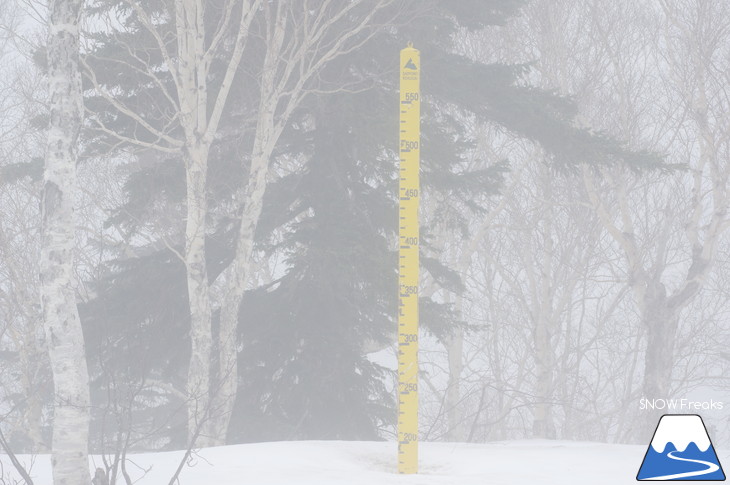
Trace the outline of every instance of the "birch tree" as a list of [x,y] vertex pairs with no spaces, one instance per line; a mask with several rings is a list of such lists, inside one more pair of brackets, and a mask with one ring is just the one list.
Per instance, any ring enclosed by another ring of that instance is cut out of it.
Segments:
[[[637,353],[612,336],[616,314],[626,299],[626,283],[607,278],[617,260],[611,239],[603,234],[597,216],[580,208],[587,203],[581,180],[564,173],[546,173],[544,164],[553,158],[559,163],[560,156],[542,157],[542,166],[533,167],[519,197],[509,204],[509,218],[502,218],[492,227],[483,228],[481,238],[489,242],[477,256],[483,260],[484,271],[467,270],[470,291],[489,302],[488,309],[481,310],[478,304],[468,304],[465,320],[489,318],[497,322],[511,322],[502,329],[490,328],[484,332],[504,340],[522,339],[521,343],[527,350],[529,379],[518,378],[516,401],[510,383],[501,383],[500,376],[515,369],[522,375],[521,364],[494,357],[492,338],[484,342],[483,355],[490,358],[489,367],[477,371],[498,381],[502,393],[509,394],[495,399],[499,417],[495,422],[504,427],[504,411],[516,417],[518,407],[527,405],[533,412],[533,432],[535,436],[598,436],[608,440],[610,423],[624,419],[615,411],[631,405]],[[466,40],[470,55],[482,59],[500,58],[502,62],[531,62],[533,67],[528,76],[536,85],[574,96],[581,113],[611,96],[595,88],[605,82],[606,60],[595,47],[590,35],[590,13],[571,2],[534,2],[501,32],[483,33]],[[478,392],[479,400],[471,399],[469,413],[478,416],[482,409],[489,408],[490,392]],[[603,106],[600,117],[578,116],[579,123],[599,126],[613,106]],[[637,333],[625,328],[619,329],[629,342],[638,342]],[[506,155],[511,159],[526,157],[513,147]],[[629,372],[622,372],[617,360],[631,363]],[[522,327],[529,331],[521,334],[511,330],[512,325]],[[642,59],[643,50],[635,50],[636,59]],[[642,43],[631,43],[632,48],[641,49]],[[589,163],[594,162],[588,154],[582,156]],[[460,352],[459,346],[453,346],[453,354]],[[502,312],[494,311],[501,306],[507,308]],[[503,348],[510,344],[497,342]]]
[[[530,176],[520,187],[520,196],[509,202],[509,217],[500,218],[493,227],[490,213],[482,224],[473,223],[476,238],[455,250],[446,245],[447,250],[457,254],[454,259],[459,272],[468,278],[472,290],[466,298],[456,297],[456,308],[463,307],[469,296],[486,297],[475,288],[489,290],[490,307],[488,314],[495,317],[494,326],[519,325],[528,336],[516,332],[485,329],[485,333],[510,339],[523,339],[521,353],[529,357],[528,363],[506,362],[492,354],[491,341],[477,359],[484,363],[488,358],[500,377],[512,372],[525,387],[516,388],[518,400],[501,399],[498,415],[521,406],[533,412],[533,431],[536,436],[557,436],[560,422],[559,412],[570,407],[565,397],[581,392],[597,395],[599,387],[588,390],[581,386],[581,365],[587,362],[579,355],[590,343],[580,310],[580,299],[596,291],[590,281],[600,253],[592,249],[600,231],[595,218],[580,209],[580,187],[565,181],[570,179],[566,173],[553,173],[547,168],[551,163],[600,162],[600,154],[583,151],[574,157],[548,142],[547,152],[536,156],[541,160],[532,164]],[[563,94],[572,95],[571,75],[584,66],[570,56],[571,48],[590,52],[580,21],[565,14],[576,6],[570,2],[541,2],[528,19],[520,17],[508,23],[509,27],[488,36],[483,32],[467,32],[461,49],[471,58],[484,62],[497,60],[499,64],[530,62],[534,68],[524,74],[526,81],[553,90],[557,84]],[[462,394],[459,384],[472,378],[463,372],[492,376],[489,368],[465,367],[464,362],[473,360],[475,354],[464,354],[464,341],[458,333],[446,342],[449,371],[449,381],[446,394],[440,404],[449,420],[447,436],[451,438],[461,435],[458,425],[470,413],[474,418],[472,423],[485,420],[482,411],[489,408],[489,386]],[[492,141],[495,145],[512,143],[503,156],[511,160],[522,160],[530,157],[519,149],[511,133],[502,131]],[[473,245],[481,249],[478,256],[486,260],[489,269],[479,274],[471,270]],[[493,303],[509,296],[514,305],[505,305],[508,315],[493,311]],[[584,37],[580,43],[555,43],[546,32],[574,39]],[[553,134],[552,138],[567,144],[570,137]],[[467,303],[466,321],[476,305]],[[508,392],[511,383],[504,383],[497,392]],[[497,253],[510,255],[501,259],[490,256]],[[484,278],[497,278],[498,282],[483,282]],[[481,323],[485,312],[474,318]],[[467,403],[476,406],[465,413]],[[596,325],[595,332],[603,332],[602,326]],[[493,241],[484,248],[482,241]],[[579,79],[588,85],[592,80]],[[469,96],[476,97],[474,87]],[[434,384],[435,394],[441,394]]]
[[[208,157],[231,86],[245,47],[249,27],[261,1],[245,1],[241,4],[234,48],[230,54],[223,79],[216,93],[210,92],[209,83],[211,64],[227,34],[236,2],[226,2],[220,28],[210,36],[206,35],[204,2],[199,1],[178,1],[174,3],[175,36],[177,43],[177,58],[171,51],[142,5],[136,2],[130,3],[145,26],[155,38],[172,76],[177,94],[179,118],[184,135],[184,140],[169,140],[181,150],[185,163],[187,196],[184,262],[186,267],[191,320],[191,355],[187,381],[188,407],[188,434],[191,442],[210,416],[210,372],[212,339],[211,328],[211,303],[205,251],[206,219],[208,210],[207,183]],[[207,444],[205,437],[199,443]],[[145,122],[149,129],[157,130]],[[210,98],[214,100],[209,108]]]
[[[11,411],[2,417],[3,432],[15,452],[46,451],[50,449],[44,429],[52,388],[47,355],[42,336],[43,331],[39,297],[40,185],[38,181],[41,175],[43,148],[47,140],[45,130],[32,126],[31,120],[46,113],[41,100],[47,97],[47,89],[41,88],[43,75],[29,64],[26,39],[19,40],[15,38],[24,19],[19,5],[12,1],[0,8],[0,61],[5,67],[5,75],[0,82],[0,111],[3,115],[0,125],[0,249],[0,356],[3,370],[0,391],[4,402],[11,406]],[[28,172],[23,169],[23,163],[34,159],[34,168]],[[39,27],[45,30],[49,27],[46,20]]]
[[[344,6],[333,2],[316,3],[317,9],[305,2],[301,10],[293,4],[278,1],[275,5],[267,4],[264,8],[267,44],[260,86],[260,102],[254,142],[250,158],[251,162],[247,184],[241,196],[240,223],[235,256],[230,268],[221,308],[219,374],[222,378],[218,419],[215,424],[214,436],[221,436],[227,428],[235,397],[237,369],[236,332],[241,305],[250,271],[255,230],[260,216],[267,182],[272,153],[294,110],[314,88],[312,81],[330,61],[351,51],[364,43],[375,29],[373,19],[378,12],[389,4],[390,0],[379,0],[375,2],[353,1]],[[288,29],[292,30],[288,43],[283,42]]]
[[[688,2],[613,2],[589,2],[576,9],[572,3],[540,2],[533,3],[535,44],[544,54],[537,68],[544,82],[578,98],[582,121],[603,128],[625,140],[667,154],[668,162],[687,165],[688,172],[635,175],[622,166],[598,169],[582,167],[584,203],[592,209],[612,242],[609,250],[620,259],[605,259],[605,267],[627,286],[634,305],[625,315],[627,321],[637,323],[635,331],[627,327],[623,332],[635,342],[635,351],[624,354],[632,362],[616,406],[622,417],[616,434],[625,440],[632,428],[625,418],[627,406],[636,409],[639,398],[668,398],[677,393],[682,383],[673,376],[684,314],[699,295],[715,263],[718,243],[727,226],[727,170],[721,154],[727,149],[727,126],[722,121],[727,107],[725,83],[727,33],[726,6],[721,2]],[[656,421],[648,412],[641,417],[641,435],[650,432]],[[635,369],[637,355],[642,361]]]
[[78,138],[82,120],[83,106],[79,68],[79,34],[84,2],[80,0],[55,0],[50,3],[50,17],[48,33],[48,68],[50,119],[46,149],[42,201],[41,256],[40,264],[41,280],[41,301],[46,339],[54,382],[54,417],[52,451],[53,475],[55,485],[79,485],[90,484],[88,457],[89,408],[90,404],[88,375],[82,330],[77,308],[73,278],[75,226],[74,215],[74,201],[76,194],[76,166],[78,155]]
[[[96,75],[92,61],[86,63],[86,75],[92,87],[111,109],[134,124],[141,136],[133,136],[113,130],[100,115],[92,117],[97,129],[123,143],[154,151],[180,156],[184,159],[187,189],[184,252],[180,256],[185,262],[191,321],[191,356],[187,383],[189,440],[197,439],[200,445],[224,443],[237,386],[238,319],[240,304],[249,274],[254,234],[261,211],[273,151],[292,114],[308,93],[317,88],[317,75],[329,62],[361,45],[375,29],[374,17],[391,0],[339,2],[263,2],[259,0],[227,0],[216,14],[215,28],[209,30],[211,11],[202,1],[177,1],[169,8],[169,22],[163,22],[144,4],[135,0],[124,0],[148,35],[152,37],[161,58],[161,66],[153,65],[146,50],[128,46],[132,61],[116,61],[127,68],[131,65],[160,91],[161,123],[153,123],[140,114],[136,106],[114,97],[108,85]],[[234,259],[218,286],[223,288],[219,337],[214,343],[211,323],[216,299],[212,295],[214,283],[208,276],[205,247],[209,208],[207,174],[210,151],[219,133],[221,119],[229,108],[228,99],[235,76],[242,70],[255,77],[258,103],[251,116],[253,139],[249,154],[240,164],[248,167],[248,177],[233,203],[238,234]],[[212,69],[224,66],[222,74]],[[211,367],[213,361],[219,362],[217,368]]]
[[[212,332],[211,328],[212,308],[205,249],[208,207],[207,180],[209,155],[237,71],[248,40],[249,28],[260,4],[261,0],[225,1],[217,27],[211,31],[207,30],[204,1],[175,1],[169,13],[173,25],[159,24],[141,1],[130,0],[126,3],[142,26],[153,39],[164,63],[162,72],[148,62],[144,51],[136,51],[133,46],[128,46],[133,57],[131,61],[163,94],[162,103],[169,106],[161,112],[172,112],[165,125],[158,126],[147,121],[135,108],[116,98],[98,78],[90,62],[85,63],[85,73],[96,93],[104,99],[112,109],[133,122],[148,135],[131,138],[112,130],[97,116],[92,118],[98,129],[134,146],[147,150],[180,155],[184,159],[186,187],[186,206],[184,251],[181,257],[185,265],[190,313],[190,334],[191,352],[186,389],[188,414],[188,440],[194,443],[210,416]],[[211,64],[222,59],[225,66],[221,83],[211,83]],[[235,39],[233,49],[225,50],[226,45],[231,36]],[[201,446],[208,443],[205,435],[198,442]],[[172,133],[178,125],[182,136]],[[171,43],[167,34],[172,34],[175,42]]]
[[12,405],[12,412],[2,419],[6,434],[17,452],[44,451],[50,449],[43,435],[44,411],[48,405],[51,385],[47,357],[42,338],[42,320],[39,304],[38,264],[39,238],[39,184],[35,182],[20,181],[4,185],[0,199],[3,217],[0,223],[0,320],[2,324],[0,328],[0,358],[2,362],[3,376],[0,391],[5,402]]
[[[727,5],[722,2],[686,2],[681,6],[661,0],[659,12],[654,16],[658,41],[651,46],[659,60],[656,68],[661,74],[659,82],[652,87],[653,93],[661,93],[659,108],[665,110],[661,126],[665,131],[656,134],[657,143],[671,152],[673,160],[689,165],[688,175],[670,177],[658,191],[648,191],[624,172],[604,173],[602,178],[612,190],[606,196],[594,173],[584,172],[585,185],[591,202],[604,225],[621,249],[625,259],[629,281],[646,337],[643,371],[642,396],[651,399],[671,397],[676,390],[672,381],[682,312],[691,305],[702,289],[715,263],[719,241],[727,226],[728,197],[727,186],[730,170],[723,154],[727,152],[730,140],[724,114],[728,108],[726,83],[728,34]],[[637,73],[623,55],[618,43],[605,25],[596,25],[595,32],[600,36],[612,67],[620,75],[615,78],[624,122],[620,125],[626,134],[633,136],[632,126],[636,126],[637,94],[630,80]],[[643,421],[642,432],[650,432],[655,420],[653,416]],[[653,210],[640,210],[643,204],[651,204]]]

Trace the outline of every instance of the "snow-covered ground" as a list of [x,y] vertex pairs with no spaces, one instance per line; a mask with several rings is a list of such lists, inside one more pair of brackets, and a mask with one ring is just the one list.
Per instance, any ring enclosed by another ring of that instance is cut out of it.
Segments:
[[[614,445],[584,442],[556,441],[515,441],[484,444],[420,443],[420,473],[416,475],[399,475],[395,472],[396,444],[392,442],[369,442],[307,441],[247,444],[200,450],[191,466],[184,469],[180,478],[180,485],[463,485],[517,485],[521,484],[590,485],[609,485],[636,484],[635,477],[646,450],[645,446]],[[130,458],[136,465],[127,466],[136,477],[140,476],[139,467],[151,470],[136,483],[143,485],[167,485],[183,452],[134,455]],[[32,472],[36,485],[51,485],[49,456],[37,456]],[[730,453],[719,449],[720,463],[730,463]],[[0,455],[5,474],[12,468],[5,455]],[[26,463],[29,457],[20,456]]]

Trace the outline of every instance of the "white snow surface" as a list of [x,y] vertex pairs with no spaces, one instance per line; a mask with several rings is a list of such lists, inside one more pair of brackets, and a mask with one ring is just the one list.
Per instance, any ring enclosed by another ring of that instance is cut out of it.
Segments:
[[[392,442],[307,441],[258,443],[201,449],[193,459],[192,466],[184,468],[180,478],[180,485],[478,485],[554,484],[559,485],[607,485],[636,484],[635,478],[646,451],[646,446],[616,445],[587,442],[533,440],[477,444],[425,442],[420,444],[419,475],[400,475],[396,473],[397,444]],[[136,464],[126,466],[138,485],[167,485],[184,452],[162,453],[133,455],[129,458]],[[52,485],[49,455],[36,456],[32,474],[36,485]],[[6,455],[0,455],[6,477],[12,468]],[[721,462],[730,462],[730,454],[719,452]],[[90,458],[90,468],[94,469],[99,462],[99,456]],[[18,456],[25,464],[31,457]],[[143,477],[139,467],[149,470]]]
[[703,453],[710,447],[711,443],[704,426],[700,417],[696,415],[666,415],[661,418],[654,436],[651,442],[651,446],[659,453],[663,453],[666,446],[671,441],[679,452],[685,451],[690,442],[694,442]]

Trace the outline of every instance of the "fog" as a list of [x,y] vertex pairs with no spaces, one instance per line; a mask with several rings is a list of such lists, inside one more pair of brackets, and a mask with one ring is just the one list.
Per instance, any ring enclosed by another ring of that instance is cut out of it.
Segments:
[[[662,414],[700,414],[715,447],[730,445],[729,320],[730,4],[721,0],[572,1],[238,0],[204,1],[52,0],[49,5],[13,0],[0,5],[0,402],[0,445],[5,456],[54,454],[53,483],[91,483],[84,466],[88,453],[110,456],[102,468],[112,483],[121,483],[127,453],[188,452],[215,446],[291,440],[399,441],[403,450],[419,441],[482,443],[536,439],[648,445]],[[421,77],[406,95],[399,81],[407,70]]]

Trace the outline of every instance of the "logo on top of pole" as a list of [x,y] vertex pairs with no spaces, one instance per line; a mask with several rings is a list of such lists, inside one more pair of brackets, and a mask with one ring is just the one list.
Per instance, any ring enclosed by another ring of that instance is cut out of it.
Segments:
[[420,161],[420,52],[409,43],[407,48],[400,51],[400,105],[399,224],[399,302],[398,327],[398,472],[407,474],[418,473],[418,356],[419,318],[418,297],[419,275],[419,223],[418,214],[420,195],[420,183],[419,179]]

